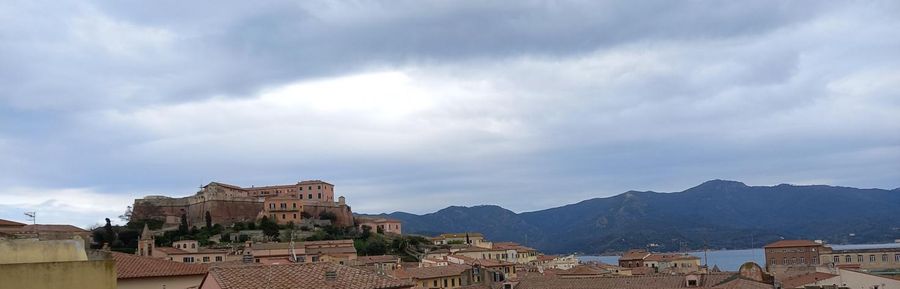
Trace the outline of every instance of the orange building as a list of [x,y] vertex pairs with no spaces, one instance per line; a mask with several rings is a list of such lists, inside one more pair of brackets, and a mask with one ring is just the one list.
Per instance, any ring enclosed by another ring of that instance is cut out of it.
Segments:
[[298,224],[302,218],[301,214],[303,211],[303,202],[298,199],[289,197],[274,197],[265,199],[263,214],[280,225],[283,225],[291,223]]

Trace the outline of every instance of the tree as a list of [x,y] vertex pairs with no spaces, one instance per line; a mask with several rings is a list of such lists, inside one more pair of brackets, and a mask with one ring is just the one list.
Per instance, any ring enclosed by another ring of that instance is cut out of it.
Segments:
[[232,230],[239,231],[244,230],[246,227],[244,223],[242,222],[235,222],[232,227],[234,229]]
[[211,215],[209,211],[206,211],[205,216],[206,228],[212,228],[212,219]]
[[263,216],[260,222],[260,228],[263,232],[264,235],[271,237],[278,237],[279,233],[279,229],[277,224],[266,216]]
[[360,236],[361,239],[368,239],[371,235],[371,226],[365,225],[363,225],[362,228],[362,232]]
[[106,223],[104,226],[104,242],[112,246],[116,236],[112,226],[109,218],[105,218]]
[[333,223],[337,220],[337,216],[332,212],[327,211],[319,214],[319,219],[322,220],[329,220]]
[[186,214],[182,214],[181,218],[180,222],[181,221],[177,231],[179,235],[183,236],[188,234],[189,232],[189,228]]
[[133,212],[132,206],[127,206],[126,210],[123,214],[119,216],[119,220],[120,219],[127,224],[128,223],[130,222],[132,218]]

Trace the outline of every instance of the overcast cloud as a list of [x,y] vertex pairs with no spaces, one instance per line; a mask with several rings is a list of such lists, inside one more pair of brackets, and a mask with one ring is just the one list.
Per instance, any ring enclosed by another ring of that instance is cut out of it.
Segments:
[[497,204],[520,213],[635,190],[679,191],[713,178],[740,180],[752,185],[817,184],[894,189],[900,185],[900,7],[896,1],[837,2],[821,1],[406,1],[193,2],[175,1],[97,3],[46,1],[4,1],[0,9],[0,218],[23,221],[22,212],[37,210],[40,223],[70,223],[84,227],[121,214],[134,198],[154,194],[185,196],[211,180],[245,186],[289,183],[304,179],[322,179],[334,183],[356,212],[431,212],[450,205]]

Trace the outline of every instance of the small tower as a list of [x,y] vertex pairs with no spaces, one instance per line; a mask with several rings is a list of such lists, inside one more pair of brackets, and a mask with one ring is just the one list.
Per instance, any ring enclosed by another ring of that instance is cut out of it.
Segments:
[[155,247],[155,240],[149,229],[147,224],[145,222],[145,225],[140,236],[140,239],[138,243],[138,247],[134,254],[139,256],[152,257],[153,255],[153,251]]
[[346,203],[345,198],[344,196],[340,196],[338,201],[339,205],[345,205]]

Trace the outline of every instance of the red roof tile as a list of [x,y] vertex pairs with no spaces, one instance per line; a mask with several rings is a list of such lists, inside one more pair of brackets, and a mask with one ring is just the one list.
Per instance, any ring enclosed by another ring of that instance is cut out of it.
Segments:
[[[329,263],[314,263],[312,264],[256,265],[221,267],[213,267],[205,278],[204,283],[210,282],[210,278],[214,278],[222,289],[261,289],[265,288],[280,289],[317,289],[321,288],[338,289],[377,289],[412,288],[415,284],[385,276],[378,275],[368,271],[347,266]],[[334,272],[334,280],[327,280],[326,272]]]
[[208,266],[201,264],[189,264],[155,258],[145,257],[141,257],[129,254],[117,252],[110,252],[116,264],[117,279],[121,279],[174,276],[201,275],[207,274]]
[[821,246],[823,245],[809,240],[781,240],[769,244],[764,246],[764,248],[774,248],[797,247],[804,247],[817,246]]
[[814,272],[790,277],[782,280],[782,288],[801,288],[805,285],[809,284],[813,284],[818,281],[820,281],[838,276],[838,275],[831,274],[820,272]]
[[398,278],[404,279],[408,278],[421,279],[426,279],[442,277],[459,276],[466,270],[470,269],[470,266],[457,264],[450,264],[446,266],[420,267],[416,268],[403,268],[395,270],[392,275]]
[[0,227],[6,226],[19,227],[25,226],[27,224],[12,221],[8,220],[0,219]]

